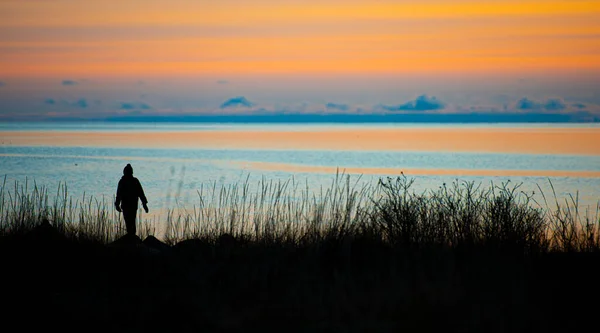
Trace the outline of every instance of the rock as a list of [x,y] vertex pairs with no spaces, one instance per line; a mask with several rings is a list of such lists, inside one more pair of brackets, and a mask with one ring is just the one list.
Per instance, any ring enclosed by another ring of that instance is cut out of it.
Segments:
[[159,240],[156,237],[152,236],[148,236],[143,242],[144,245],[150,248],[155,249],[163,253],[164,253],[168,252],[172,250],[171,246],[170,246]]
[[148,246],[144,244],[140,238],[136,235],[131,235],[127,234],[107,245],[107,248],[130,254],[150,255],[154,255],[162,253],[159,250]]
[[138,246],[143,244],[142,240],[136,235],[134,235],[126,234],[108,245],[109,247],[126,246]]
[[199,239],[190,239],[179,242],[172,247],[180,254],[188,258],[201,258],[204,260],[212,259],[213,255],[213,249],[211,245],[204,241]]

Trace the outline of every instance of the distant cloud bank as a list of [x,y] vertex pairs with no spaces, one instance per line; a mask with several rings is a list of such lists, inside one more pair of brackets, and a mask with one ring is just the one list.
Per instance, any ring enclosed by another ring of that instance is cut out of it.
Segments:
[[90,105],[89,104],[87,100],[82,98],[73,103],[73,105],[82,108],[86,108]]
[[236,108],[241,107],[246,108],[250,108],[254,106],[255,104],[249,101],[246,97],[242,96],[237,96],[239,97],[234,97],[229,99],[221,104],[220,107],[221,109]]
[[348,104],[334,103],[330,103],[332,102],[325,104],[326,109],[331,110],[348,111],[350,110],[350,106]]
[[85,98],[81,98],[75,101],[61,100],[60,101],[52,98],[48,98],[44,100],[44,104],[53,106],[56,105],[60,105],[64,107],[70,107],[87,108],[90,104]]
[[[543,98],[539,96],[506,96],[501,100],[492,100],[480,99],[467,103],[453,95],[435,96],[431,93],[415,95],[414,99],[407,98],[397,99],[398,103],[352,103],[338,97],[334,100],[301,101],[281,102],[282,98],[251,100],[242,95],[229,98],[216,99],[213,95],[206,97],[199,95],[197,99],[180,101],[175,99],[168,99],[152,94],[147,97],[136,92],[124,97],[100,99],[88,93],[82,97],[72,96],[74,91],[67,89],[60,95],[40,96],[34,99],[12,99],[5,97],[4,101],[0,100],[0,119],[22,119],[21,112],[27,111],[28,117],[42,116],[50,114],[66,117],[75,115],[81,119],[108,119],[112,117],[157,117],[157,121],[178,119],[188,121],[195,121],[196,117],[202,121],[216,117],[224,117],[228,119],[214,118],[215,121],[229,121],[229,117],[239,122],[243,115],[245,121],[256,119],[278,122],[284,120],[304,122],[332,121],[349,122],[484,122],[600,122],[600,103],[584,96],[581,101],[561,97]],[[13,89],[12,85],[2,90],[2,95],[6,91]]]
[[137,102],[124,102],[120,103],[120,109],[123,110],[148,110],[153,108],[149,105],[145,103]]
[[550,111],[561,111],[566,109],[565,103],[559,99],[550,99],[545,102],[537,102],[527,98],[523,98],[518,101],[516,107],[518,110],[531,111],[539,111],[543,110]]
[[380,107],[385,110],[393,112],[404,111],[429,111],[440,110],[445,108],[445,104],[440,101],[435,97],[430,97],[426,95],[421,95],[416,98],[416,100],[407,102],[403,104],[397,105],[381,105]]
[[64,80],[60,83],[64,86],[73,86],[78,84],[78,82],[74,80]]

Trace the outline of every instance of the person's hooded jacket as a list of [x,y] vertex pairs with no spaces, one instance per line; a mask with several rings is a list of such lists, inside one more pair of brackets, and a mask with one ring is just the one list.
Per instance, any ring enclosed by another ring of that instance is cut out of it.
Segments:
[[115,203],[115,206],[125,210],[137,210],[138,206],[138,200],[139,198],[144,206],[147,204],[147,200],[140,182],[137,178],[133,177],[133,169],[129,163],[124,169],[122,178],[119,180]]

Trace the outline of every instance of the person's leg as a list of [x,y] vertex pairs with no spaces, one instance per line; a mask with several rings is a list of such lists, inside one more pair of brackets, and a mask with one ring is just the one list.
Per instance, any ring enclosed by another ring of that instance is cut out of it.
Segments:
[[126,226],[127,232],[127,233],[131,235],[135,235],[136,233],[136,219],[137,209],[129,209],[127,210],[123,210],[123,214]]

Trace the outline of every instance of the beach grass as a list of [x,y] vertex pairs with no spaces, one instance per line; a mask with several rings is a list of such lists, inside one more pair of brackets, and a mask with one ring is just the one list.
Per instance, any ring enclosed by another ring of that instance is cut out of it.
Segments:
[[[414,179],[405,176],[381,178],[377,184],[364,184],[348,175],[337,174],[330,183],[315,191],[292,178],[286,181],[260,180],[256,186],[251,186],[248,178],[238,185],[199,187],[197,202],[191,207],[175,207],[168,210],[165,221],[138,221],[140,239],[153,235],[170,245],[189,239],[202,239],[213,243],[222,235],[227,234],[244,241],[258,243],[279,243],[297,246],[326,241],[341,241],[366,237],[393,247],[421,248],[426,246],[457,248],[485,247],[491,249],[499,248],[523,252],[587,252],[600,250],[600,223],[598,211],[600,205],[593,211],[581,211],[577,195],[570,195],[561,202],[554,192],[547,195],[540,189],[541,200],[535,200],[534,195],[520,190],[522,184],[505,183],[484,185],[460,180],[418,193],[413,190]],[[43,221],[47,221],[70,239],[107,244],[114,241],[125,234],[124,221],[109,200],[84,193],[80,199],[69,196],[67,184],[60,184],[54,195],[50,195],[49,189],[34,182],[7,184],[5,177],[0,190],[0,235],[20,234],[31,230]],[[155,235],[157,223],[163,223],[164,235]]]

